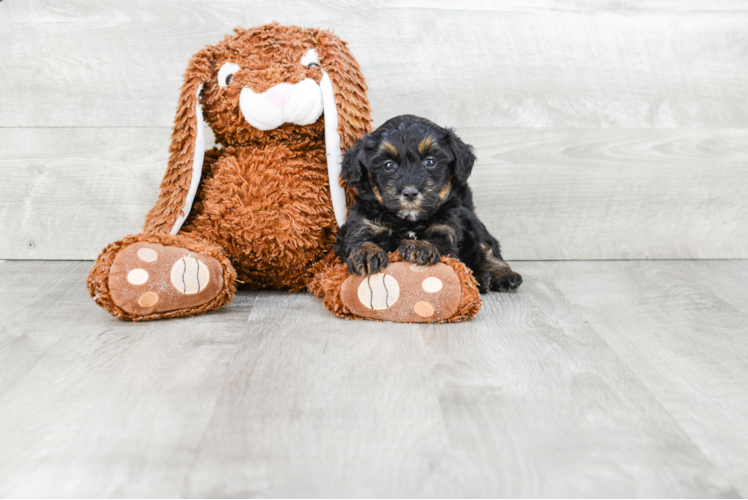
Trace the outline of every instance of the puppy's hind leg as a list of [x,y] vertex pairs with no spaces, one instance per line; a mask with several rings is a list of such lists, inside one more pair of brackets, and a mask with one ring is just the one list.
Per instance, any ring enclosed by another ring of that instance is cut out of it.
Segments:
[[461,216],[464,226],[465,242],[459,257],[472,269],[478,282],[479,290],[484,293],[490,290],[494,291],[507,292],[515,290],[523,283],[521,275],[513,271],[501,256],[499,242],[488,231],[484,224],[480,221],[472,210],[465,208],[461,211]]
[[480,248],[484,255],[483,261],[480,266],[478,282],[482,285],[493,291],[506,292],[516,290],[523,282],[521,275],[513,271],[507,263],[502,258],[496,256],[492,247],[487,241],[480,244]]

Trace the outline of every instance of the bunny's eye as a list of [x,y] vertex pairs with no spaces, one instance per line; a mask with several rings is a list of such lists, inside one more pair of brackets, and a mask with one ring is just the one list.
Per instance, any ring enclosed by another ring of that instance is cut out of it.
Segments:
[[235,73],[242,69],[237,64],[229,62],[225,62],[219,70],[217,79],[218,81],[219,87],[223,88],[230,84],[232,81]]
[[301,59],[300,63],[307,68],[320,67],[318,55],[315,49],[309,49],[304,55]]

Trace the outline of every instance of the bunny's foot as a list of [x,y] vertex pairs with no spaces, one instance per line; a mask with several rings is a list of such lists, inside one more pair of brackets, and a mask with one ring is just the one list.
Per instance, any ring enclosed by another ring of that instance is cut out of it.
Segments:
[[95,301],[115,316],[127,319],[140,320],[196,314],[217,308],[230,301],[233,294],[235,272],[218,248],[207,243],[197,242],[185,237],[161,235],[138,235],[133,242],[116,242],[114,250],[108,247],[101,255],[89,278],[89,289]]
[[314,270],[315,276],[309,286],[310,291],[323,298],[326,307],[336,315],[352,319],[370,319],[383,321],[441,323],[462,321],[476,315],[481,305],[477,283],[469,269],[457,259],[442,257],[440,262],[432,266],[420,266],[403,261],[399,252],[388,254],[389,264],[378,273],[366,276],[348,274],[347,266],[336,259],[323,262]]

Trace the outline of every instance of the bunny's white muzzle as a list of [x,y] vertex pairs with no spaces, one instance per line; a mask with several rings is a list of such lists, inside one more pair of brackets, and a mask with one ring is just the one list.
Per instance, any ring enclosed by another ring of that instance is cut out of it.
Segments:
[[285,123],[293,123],[299,125],[308,125],[314,123],[323,113],[323,101],[321,88],[314,80],[307,78],[295,84],[283,83],[274,86],[262,93],[256,93],[247,87],[243,88],[240,95],[240,108],[245,119],[252,126],[263,131],[272,130]]

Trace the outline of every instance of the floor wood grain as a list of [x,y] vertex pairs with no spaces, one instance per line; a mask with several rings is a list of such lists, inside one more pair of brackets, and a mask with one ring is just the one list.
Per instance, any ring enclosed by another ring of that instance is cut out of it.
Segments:
[[748,496],[748,408],[748,321],[745,304],[748,297],[748,266],[744,260],[710,265],[688,262],[651,267],[641,262],[624,262],[604,263],[577,262],[562,266],[543,266],[551,279],[578,309],[620,358],[626,362],[711,461],[725,471],[743,496]]
[[116,321],[92,303],[83,284],[91,262],[0,261],[0,483],[0,497],[85,496],[262,496],[277,497],[318,496],[721,497],[747,496],[748,352],[747,262],[713,261],[522,262],[514,264],[526,279],[518,294],[488,294],[477,318],[459,325],[412,325],[344,321],[329,315],[314,296],[279,292],[241,293],[222,311],[198,317],[138,324]]

